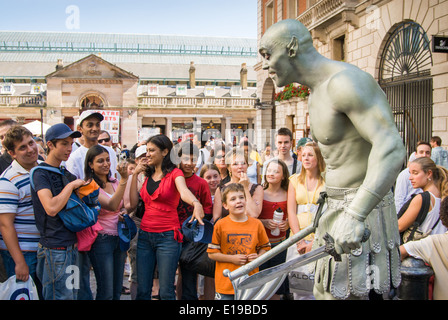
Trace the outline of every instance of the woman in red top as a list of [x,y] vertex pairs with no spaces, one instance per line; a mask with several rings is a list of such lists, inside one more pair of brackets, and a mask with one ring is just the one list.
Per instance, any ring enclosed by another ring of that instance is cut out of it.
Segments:
[[137,175],[144,170],[146,178],[140,191],[140,195],[145,205],[145,212],[142,219],[138,236],[137,253],[137,276],[138,286],[136,299],[143,300],[151,300],[153,277],[156,263],[159,271],[160,300],[176,300],[174,287],[175,276],[182,245],[182,238],[177,210],[180,199],[194,207],[192,219],[197,219],[199,223],[203,224],[202,220],[204,212],[201,204],[187,187],[182,171],[175,166],[173,159],[177,158],[171,152],[173,145],[170,139],[162,133],[150,138],[147,142],[147,160],[146,165],[137,165],[133,175],[130,192],[130,202],[132,209],[137,206],[139,192],[137,188]]
[[[287,166],[281,159],[268,162],[263,181],[265,181],[263,185],[264,190],[263,205],[262,210],[258,218],[260,219],[264,226],[272,248],[279,244],[286,239],[286,231],[289,229],[287,209],[287,193],[289,181],[289,172]],[[286,261],[286,249],[260,266],[259,269],[262,270],[278,265]],[[279,300],[281,295],[286,294],[285,281],[270,300]],[[283,211],[283,218],[281,223],[276,223],[273,219],[274,211],[279,208]],[[278,235],[273,235],[272,231],[279,227],[280,231]]]

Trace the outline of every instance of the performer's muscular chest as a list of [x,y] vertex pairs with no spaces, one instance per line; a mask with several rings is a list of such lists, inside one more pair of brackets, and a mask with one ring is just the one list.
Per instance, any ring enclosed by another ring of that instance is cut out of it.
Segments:
[[330,101],[324,97],[321,97],[314,94],[309,101],[309,111],[310,123],[314,138],[321,143],[327,145],[331,145],[340,142],[346,135],[348,131],[348,127],[353,127],[346,115],[335,111]]

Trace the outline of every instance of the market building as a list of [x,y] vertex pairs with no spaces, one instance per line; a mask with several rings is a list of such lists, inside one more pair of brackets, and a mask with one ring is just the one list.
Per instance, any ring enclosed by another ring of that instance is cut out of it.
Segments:
[[256,74],[253,68],[257,61],[256,39],[207,37],[53,32],[26,32],[0,31],[0,120],[11,118],[25,124],[36,119],[48,124],[63,122],[75,129],[78,115],[85,109],[100,110],[106,117],[102,124],[113,136],[114,142],[131,145],[149,133],[161,132],[175,138],[186,131],[201,133],[207,131],[206,138],[211,135],[225,137],[226,132],[236,132],[240,135],[254,127],[256,95]]
[[[448,146],[448,9],[448,1],[444,0],[272,0],[258,0],[258,41],[271,25],[283,19],[296,19],[303,23],[310,31],[314,41],[314,45],[320,53],[328,58],[354,64],[374,77],[387,95],[399,131],[407,148],[408,155],[414,151],[417,141],[424,140],[429,141],[431,136],[436,135],[440,136],[444,147]],[[257,93],[261,101],[257,110],[255,131],[286,126],[293,131],[296,139],[310,134],[307,105],[307,98],[280,99],[278,94],[283,88],[276,88],[266,71],[262,69],[261,56],[255,67],[257,74]]]

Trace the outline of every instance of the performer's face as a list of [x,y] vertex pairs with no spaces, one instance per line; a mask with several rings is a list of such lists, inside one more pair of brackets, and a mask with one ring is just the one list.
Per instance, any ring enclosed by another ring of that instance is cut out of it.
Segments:
[[271,41],[268,36],[265,40],[264,36],[261,43],[260,53],[263,57],[263,69],[268,71],[270,76],[278,87],[282,87],[294,82],[292,75],[293,68],[291,62],[290,64],[290,59],[286,45],[282,45],[276,42]]

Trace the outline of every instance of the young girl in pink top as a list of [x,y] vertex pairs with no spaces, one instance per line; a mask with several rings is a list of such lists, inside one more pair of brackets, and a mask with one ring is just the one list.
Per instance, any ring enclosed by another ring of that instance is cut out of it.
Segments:
[[123,283],[124,266],[126,257],[126,251],[121,251],[120,248],[118,232],[118,222],[122,215],[123,201],[123,197],[128,177],[125,163],[119,166],[118,171],[121,177],[120,181],[111,177],[110,168],[111,164],[108,151],[99,145],[90,147],[86,155],[85,172],[86,180],[93,179],[100,187],[100,193],[98,198],[101,206],[100,213],[98,217],[98,221],[102,228],[88,253],[94,270],[97,284],[97,289],[96,300],[120,300]]

